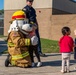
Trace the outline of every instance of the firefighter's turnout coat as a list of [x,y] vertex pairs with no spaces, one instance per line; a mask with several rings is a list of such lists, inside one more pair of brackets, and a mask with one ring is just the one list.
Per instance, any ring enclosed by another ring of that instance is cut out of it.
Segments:
[[29,53],[28,48],[31,42],[29,38],[24,38],[24,34],[23,36],[22,32],[18,31],[11,31],[8,36],[8,51],[10,55],[10,60],[11,64],[15,66],[26,67],[31,66],[31,62]]

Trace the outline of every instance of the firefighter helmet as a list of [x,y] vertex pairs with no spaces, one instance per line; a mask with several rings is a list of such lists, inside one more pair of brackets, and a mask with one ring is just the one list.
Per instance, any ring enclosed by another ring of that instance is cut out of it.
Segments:
[[25,13],[21,10],[14,12],[14,14],[12,16],[12,20],[19,19],[17,20],[21,19],[25,19],[26,17]]

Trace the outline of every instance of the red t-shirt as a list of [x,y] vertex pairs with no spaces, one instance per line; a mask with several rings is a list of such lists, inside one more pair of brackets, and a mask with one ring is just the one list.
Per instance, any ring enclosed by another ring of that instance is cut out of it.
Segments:
[[68,53],[73,51],[74,42],[72,38],[73,37],[71,37],[67,35],[66,35],[62,37],[61,37],[59,42],[60,50],[61,53]]

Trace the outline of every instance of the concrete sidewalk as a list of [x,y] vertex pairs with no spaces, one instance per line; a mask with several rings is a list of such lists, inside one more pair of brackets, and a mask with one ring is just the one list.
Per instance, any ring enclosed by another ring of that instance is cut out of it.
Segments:
[[[56,53],[57,54],[52,54],[54,53],[50,54],[46,54],[46,57],[41,57],[42,63],[43,64],[42,67],[36,68],[38,67],[30,68],[24,68],[14,67],[8,66],[10,67],[5,67],[4,64],[5,60],[7,56],[7,54],[1,55],[0,58],[0,75],[58,75],[56,74],[61,75],[63,74],[60,72],[61,68],[61,55]],[[74,60],[73,59],[73,55],[72,53],[70,64],[70,71],[72,72],[68,73],[63,73],[66,75],[76,75],[76,70],[74,70],[74,68],[76,65],[76,61]],[[35,62],[37,62],[36,56],[35,58]]]
[[[46,57],[41,57],[42,65],[43,63],[42,67],[36,68],[38,67],[30,68],[24,68],[14,67],[8,66],[10,67],[5,67],[5,60],[7,56],[7,54],[0,55],[0,75],[58,75],[56,74],[61,75],[63,74],[60,72],[61,68],[61,55],[58,53],[52,53],[50,54],[46,54]],[[76,75],[76,70],[73,68],[76,66],[76,62],[73,58],[73,54],[72,53],[70,64],[70,68],[71,72],[69,73],[65,73],[65,75]],[[0,38],[0,52],[3,52],[6,48],[7,50],[7,45],[5,41],[3,41],[5,40]],[[37,62],[36,56],[35,58],[35,62]]]

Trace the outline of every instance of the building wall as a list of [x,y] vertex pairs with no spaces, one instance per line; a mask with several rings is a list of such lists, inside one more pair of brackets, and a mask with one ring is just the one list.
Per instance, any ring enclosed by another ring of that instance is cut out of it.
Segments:
[[[40,34],[42,38],[44,37],[46,38],[48,37],[49,38],[50,37],[48,32],[48,29],[47,28],[48,28],[48,26],[51,26],[51,24],[50,23],[51,21],[49,21],[48,19],[50,18],[51,15],[51,11],[53,11],[51,9],[52,8],[52,0],[48,0],[49,1],[45,0],[43,1],[43,0],[34,0],[33,6],[36,9],[37,17],[39,23],[39,31],[40,31]],[[7,32],[9,28],[9,26],[10,24],[9,24],[9,21],[11,20],[12,15],[16,10],[19,10],[22,9],[26,5],[26,1],[25,0],[5,0],[5,2],[4,2],[4,10],[5,12],[4,12],[4,27],[5,29],[4,29],[4,35],[8,35],[8,32]],[[43,31],[45,32],[45,34],[43,34]],[[44,35],[47,34],[47,36]],[[47,17],[45,18],[45,17]],[[40,11],[41,11],[41,12]],[[46,20],[46,21],[45,20]],[[47,20],[48,20],[48,21]],[[49,27],[50,28],[50,27]]]
[[[50,28],[51,28],[51,15],[52,15],[52,9],[44,9],[42,8],[42,9],[38,9],[37,7],[36,12],[37,13],[37,19],[39,24],[39,32],[40,32],[40,36],[41,36],[41,38],[50,38],[50,36],[51,35],[49,31],[50,31]],[[4,16],[5,16],[5,20],[4,20],[4,28],[6,29],[4,30],[4,35],[7,35],[9,33],[7,32],[9,28],[10,24],[9,21],[11,20],[11,17],[12,15],[16,10],[7,10],[5,11]],[[47,34],[45,35],[45,34]],[[48,35],[46,36],[46,35]],[[49,34],[50,34],[50,35]]]
[[57,9],[71,13],[75,13],[76,15],[76,3],[72,2],[69,0],[53,0],[52,7]]
[[76,14],[69,14],[65,15],[67,14],[63,14],[61,15],[53,15],[52,17],[52,21],[51,19],[52,23],[51,30],[52,34],[51,32],[51,38],[54,40],[59,40],[59,39],[62,35],[61,31],[62,27],[66,26],[70,27],[71,31],[71,35],[74,39],[76,36],[74,34],[74,30],[76,30]]
[[[22,9],[26,4],[26,0],[4,0],[4,10],[9,10]],[[36,8],[52,8],[52,0],[47,0],[49,1],[45,0],[34,0],[33,7]]]
[[[68,15],[64,14],[56,15],[52,15],[52,9],[44,9],[40,8],[42,9],[36,9],[37,14],[37,18],[39,26],[39,29],[40,37],[43,38],[55,40],[60,40],[58,39],[62,36],[61,31],[62,27],[65,26],[69,26],[71,29],[71,35],[74,39],[75,38],[74,33],[75,28],[76,30],[76,14],[66,14]],[[12,10],[8,11],[5,11],[5,16],[6,14],[5,19],[4,24],[5,22],[4,27],[4,35],[5,35],[9,34],[7,32],[9,28],[10,24],[9,21],[11,20],[11,16],[13,13],[14,12],[17,10]],[[61,10],[60,12],[62,12]],[[9,15],[9,19],[8,17]]]
[[9,20],[10,22],[11,20],[12,14],[17,10],[7,10],[5,11],[4,12],[4,35],[7,36],[8,34],[8,30],[10,26]]
[[[63,1],[65,2],[64,5],[67,1],[68,3],[68,0],[52,0],[48,0],[48,3],[47,0],[43,0],[45,1],[42,0],[35,0],[33,7],[34,6],[35,7],[37,15],[37,19],[39,24],[39,29],[40,37],[43,38],[55,40],[60,40],[58,39],[62,36],[61,31],[62,27],[65,26],[69,26],[71,29],[71,35],[74,39],[75,35],[74,37],[74,31],[76,27],[76,14],[71,14],[67,13],[66,15],[66,11],[62,10],[61,12],[60,6],[58,6],[58,4],[61,5],[62,4],[61,8],[63,8],[66,6],[63,7]],[[16,10],[21,9],[23,8],[26,2],[24,4],[23,0],[14,0],[16,1],[12,0],[5,0],[5,5],[4,20],[4,35],[8,35],[7,31],[8,31],[10,23],[9,25],[9,21],[11,20],[12,13],[13,14]],[[20,3],[22,2],[21,7],[20,5],[16,5],[14,4],[15,2],[19,4]],[[8,5],[11,1],[12,4]],[[56,8],[56,9],[54,9],[51,7],[54,6],[54,8]],[[53,11],[55,14],[56,15],[53,15]],[[43,5],[42,1],[45,3]],[[57,10],[56,6],[59,8],[57,9],[59,10]],[[72,5],[68,6],[70,5],[67,6],[69,7]],[[65,9],[67,10],[69,9],[66,9],[67,7]],[[70,8],[69,11],[71,10]],[[60,3],[61,1],[61,4]]]

